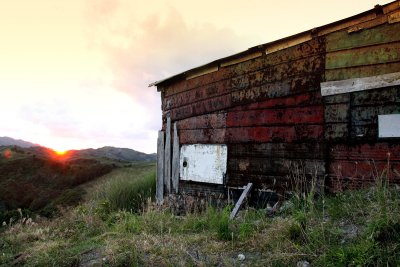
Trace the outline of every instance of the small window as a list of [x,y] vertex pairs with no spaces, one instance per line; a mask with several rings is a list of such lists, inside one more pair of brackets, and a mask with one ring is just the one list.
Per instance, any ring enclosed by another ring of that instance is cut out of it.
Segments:
[[400,114],[389,114],[385,115],[378,115],[378,119],[379,135],[380,138],[387,138],[400,137]]
[[227,159],[227,145],[203,144],[195,144],[193,145],[184,145],[181,147],[180,158],[180,179],[183,180],[219,184],[223,184],[226,171]]

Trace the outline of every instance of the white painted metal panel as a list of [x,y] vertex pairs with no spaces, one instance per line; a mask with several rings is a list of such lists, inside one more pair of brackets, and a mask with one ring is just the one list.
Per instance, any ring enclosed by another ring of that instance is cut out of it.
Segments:
[[195,144],[193,145],[182,145],[180,153],[180,179],[184,180],[219,184],[223,184],[224,176],[226,172],[227,162],[227,145],[205,144]]
[[383,138],[386,137],[388,138],[393,137],[400,137],[400,114],[389,114],[385,115],[378,115],[379,135],[379,137]]
[[375,76],[349,79],[337,81],[330,81],[321,83],[321,95],[324,96],[360,91],[386,87],[391,86],[400,85],[400,72],[391,73]]

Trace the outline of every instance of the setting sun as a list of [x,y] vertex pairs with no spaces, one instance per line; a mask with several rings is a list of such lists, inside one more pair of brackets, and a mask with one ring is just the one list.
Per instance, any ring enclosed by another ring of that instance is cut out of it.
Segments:
[[67,150],[54,150],[54,151],[57,155],[62,156],[66,154]]

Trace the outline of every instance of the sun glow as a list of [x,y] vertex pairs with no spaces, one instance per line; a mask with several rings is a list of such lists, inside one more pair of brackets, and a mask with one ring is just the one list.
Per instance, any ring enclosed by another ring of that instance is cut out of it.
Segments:
[[54,150],[55,153],[59,156],[64,156],[67,152],[67,150]]

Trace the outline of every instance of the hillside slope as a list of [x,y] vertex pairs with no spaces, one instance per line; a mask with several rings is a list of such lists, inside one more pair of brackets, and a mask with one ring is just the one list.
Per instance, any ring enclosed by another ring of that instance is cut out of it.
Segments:
[[[108,164],[102,163],[95,159],[84,159],[62,160],[48,150],[41,148],[27,149],[16,147],[0,147],[0,212],[19,208],[33,211],[37,211],[44,208],[60,197],[66,192],[75,188],[81,184],[94,179],[111,171],[115,166]],[[74,198],[75,203],[80,197],[76,190]],[[74,203],[62,203],[68,205]]]
[[26,148],[34,146],[38,146],[38,145],[33,143],[22,140],[19,140],[8,137],[0,137],[0,146],[17,146],[21,147]]

